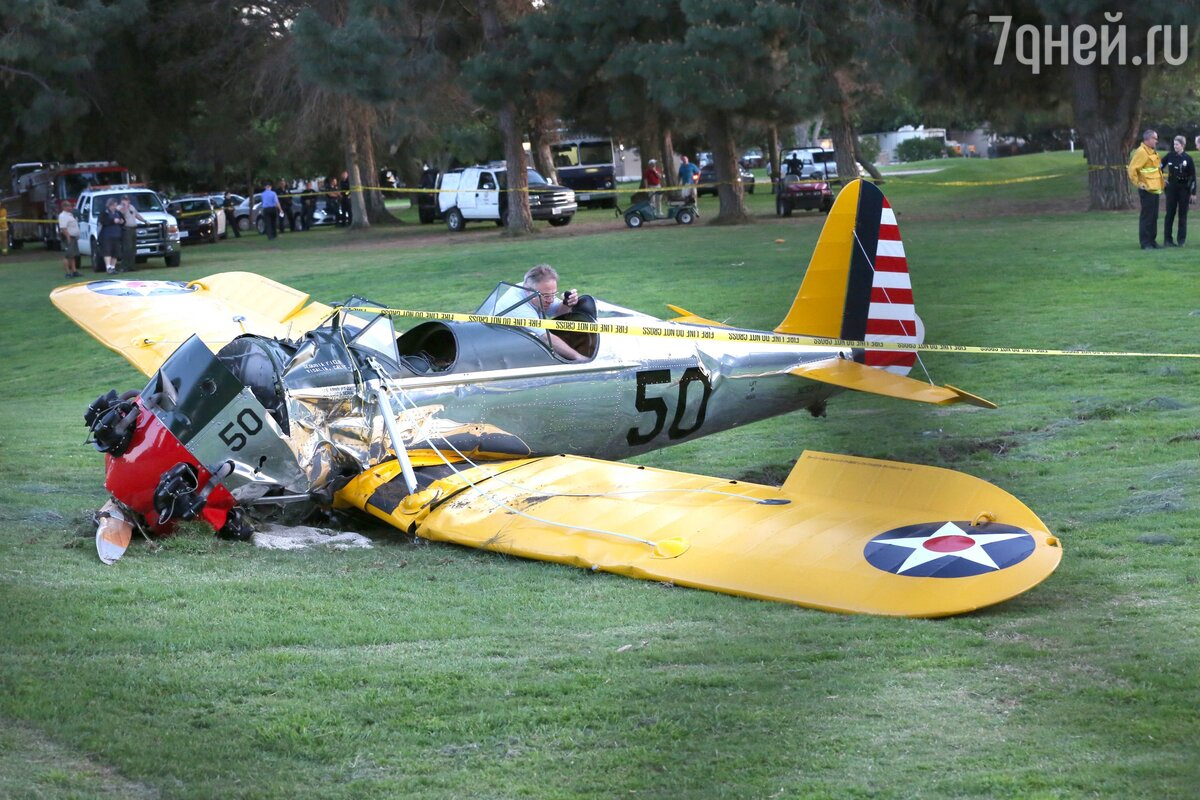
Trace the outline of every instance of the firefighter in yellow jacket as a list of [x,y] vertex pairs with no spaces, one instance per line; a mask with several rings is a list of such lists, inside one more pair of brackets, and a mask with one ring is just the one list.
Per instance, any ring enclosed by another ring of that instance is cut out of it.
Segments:
[[1137,187],[1141,205],[1139,221],[1139,240],[1143,250],[1159,249],[1156,242],[1159,199],[1163,192],[1163,178],[1161,170],[1161,161],[1156,148],[1158,137],[1155,130],[1147,130],[1143,133],[1141,145],[1134,151],[1127,170],[1130,181]]

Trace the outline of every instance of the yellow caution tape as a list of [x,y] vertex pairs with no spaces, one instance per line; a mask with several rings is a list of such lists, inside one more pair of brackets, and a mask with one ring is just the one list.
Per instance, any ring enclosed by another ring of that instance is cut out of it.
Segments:
[[1200,358],[1200,353],[1157,353],[1113,351],[1067,350],[1040,348],[991,347],[921,343],[860,341],[730,329],[665,324],[600,323],[560,320],[526,319],[488,315],[352,306],[343,306],[335,309],[403,318],[430,319],[439,321],[470,322],[513,327],[597,334],[607,334],[702,341],[717,341],[789,346],[811,346],[827,348],[1018,355],[1180,358]]
[[[346,192],[361,191],[376,191],[406,194],[455,194],[463,189],[444,189],[404,187],[353,186],[348,188],[311,192],[279,193],[279,197],[302,197],[307,196],[328,197]],[[631,187],[598,188],[575,190],[576,194],[582,193],[601,194],[616,194],[659,191],[675,191],[686,188],[706,188],[720,186],[719,182],[698,184],[662,186],[650,188]],[[484,194],[494,194],[533,191],[529,188],[519,189],[498,189],[472,189],[466,190]]]
[[1064,173],[987,181],[928,181],[922,180],[910,181],[904,175],[890,176],[885,173],[884,178],[903,179],[905,183],[936,186],[989,186],[1014,184],[1039,181],[1063,177]]

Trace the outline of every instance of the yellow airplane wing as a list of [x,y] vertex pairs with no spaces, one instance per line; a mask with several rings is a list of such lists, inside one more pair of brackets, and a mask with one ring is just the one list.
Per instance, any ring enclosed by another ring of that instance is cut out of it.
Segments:
[[1032,511],[1011,495],[980,479],[940,468],[806,451],[781,489],[772,487],[569,456],[557,456],[476,467],[430,483],[425,491],[406,497],[394,461],[361,474],[340,493],[339,499],[421,537],[639,578],[840,612],[935,618],[968,612],[1015,597],[1049,577],[1061,559],[1061,546]]
[[151,280],[100,280],[60,287],[50,294],[53,304],[105,346],[121,354],[146,375],[152,375],[180,344],[195,333],[214,351],[245,332],[280,338],[293,338],[317,326],[333,309],[310,300],[308,295],[255,273],[231,272],[213,275],[191,282]]
[[988,409],[997,409],[996,404],[952,386],[939,386],[892,373],[882,369],[846,359],[831,359],[801,366],[790,370],[790,374],[848,389],[902,399],[941,405],[945,405],[962,402]]

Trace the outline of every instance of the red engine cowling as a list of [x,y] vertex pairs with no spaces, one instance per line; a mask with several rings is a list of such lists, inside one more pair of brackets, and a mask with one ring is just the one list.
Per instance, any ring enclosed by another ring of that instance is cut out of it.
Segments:
[[[160,534],[170,533],[176,520],[160,513],[155,504],[155,495],[165,474],[180,463],[192,466],[201,487],[211,480],[211,474],[142,402],[140,396],[136,401],[140,407],[132,439],[128,448],[121,456],[106,455],[106,472],[105,487],[118,502],[143,517],[151,531]],[[235,499],[223,485],[215,484],[198,516],[218,531],[225,525],[230,511],[235,505]]]

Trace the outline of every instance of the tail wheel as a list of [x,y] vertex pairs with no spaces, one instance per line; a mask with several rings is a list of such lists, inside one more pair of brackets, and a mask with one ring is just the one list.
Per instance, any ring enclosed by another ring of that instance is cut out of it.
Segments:
[[643,225],[643,220],[639,214],[635,213],[629,214],[625,217],[625,222],[628,227],[634,229],[639,228]]
[[676,217],[677,223],[684,225],[689,225],[693,223],[695,218],[694,212],[689,208],[684,208],[679,211]]
[[446,214],[446,221],[448,229],[453,232],[459,232],[463,230],[465,226],[465,220],[460,210],[456,208],[451,208]]

